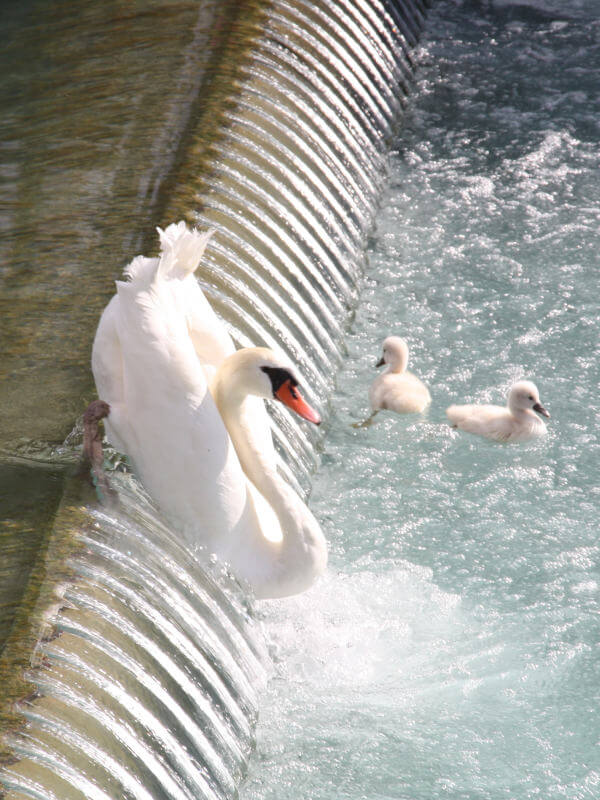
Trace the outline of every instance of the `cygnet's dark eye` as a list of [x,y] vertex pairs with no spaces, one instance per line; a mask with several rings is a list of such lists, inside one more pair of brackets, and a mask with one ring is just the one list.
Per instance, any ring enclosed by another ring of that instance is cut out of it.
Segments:
[[532,401],[534,400],[534,397],[531,395],[530,396],[529,394],[528,399]]

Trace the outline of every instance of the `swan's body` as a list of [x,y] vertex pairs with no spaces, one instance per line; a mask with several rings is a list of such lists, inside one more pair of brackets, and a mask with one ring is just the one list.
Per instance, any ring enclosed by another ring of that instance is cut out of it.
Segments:
[[404,340],[396,336],[390,336],[383,341],[383,354],[376,366],[387,365],[387,370],[376,378],[370,387],[369,398],[371,407],[374,412],[383,409],[391,410],[397,413],[415,413],[422,412],[431,402],[430,394],[427,388],[418,377],[407,371],[408,357],[408,346]]
[[530,381],[519,381],[510,388],[506,407],[491,405],[454,405],[449,407],[446,412],[449,420],[453,427],[498,441],[507,442],[523,441],[543,435],[547,432],[546,424],[539,418],[538,414],[549,417],[549,413],[541,404],[537,387]]
[[193,275],[209,237],[178,223],[161,232],[161,259],[136,258],[126,270],[129,282],[117,282],[117,294],[104,310],[93,345],[92,366],[99,396],[112,408],[105,424],[108,440],[128,456],[147,491],[193,541],[198,541],[227,561],[238,576],[248,581],[259,598],[283,596],[305,590],[326,566],[326,544],[318,523],[304,503],[278,473],[268,416],[261,397],[278,398],[315,423],[319,417],[299,397],[292,368],[285,360],[264,348],[237,350],[202,293]]

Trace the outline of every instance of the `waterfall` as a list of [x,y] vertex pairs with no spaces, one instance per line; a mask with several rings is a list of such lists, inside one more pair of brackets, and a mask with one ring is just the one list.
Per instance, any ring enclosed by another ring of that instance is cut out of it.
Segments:
[[[186,146],[164,214],[167,223],[183,216],[196,226],[217,228],[198,273],[202,288],[238,345],[266,345],[282,349],[301,369],[309,402],[323,409],[341,359],[344,326],[356,302],[365,242],[385,172],[386,148],[398,120],[411,79],[411,54],[425,19],[425,4],[416,0],[339,0],[315,3],[310,0],[272,0],[244,21],[251,44],[246,57],[237,64],[229,95],[217,98],[213,119],[187,132]],[[27,689],[6,729],[1,780],[8,798],[82,799],[228,798],[234,795],[250,750],[265,655],[245,592],[221,565],[208,568],[202,554],[186,551],[130,475],[116,469],[111,477],[119,493],[119,508],[102,507],[81,498],[78,479],[70,478],[46,549],[46,560],[62,564],[60,579],[49,573],[40,584],[38,603],[45,624],[24,679]],[[273,408],[273,431],[287,477],[306,493],[315,465],[316,432],[307,430]]]
[[86,510],[63,501],[61,527],[77,540],[68,549],[65,580],[55,589],[55,608],[34,654],[32,670],[25,676],[36,690],[20,707],[28,725],[7,739],[19,761],[7,768],[3,780],[26,796],[58,798],[83,797],[230,797],[252,743],[252,723],[255,713],[255,689],[262,675],[260,643],[241,592],[226,575],[213,575],[179,544],[172,532],[163,526],[149,500],[124,476],[112,475],[119,492],[119,511]]

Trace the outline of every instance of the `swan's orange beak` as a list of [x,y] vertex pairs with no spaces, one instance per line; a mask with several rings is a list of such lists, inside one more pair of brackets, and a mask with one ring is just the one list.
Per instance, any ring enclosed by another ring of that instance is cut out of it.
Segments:
[[304,419],[317,425],[321,424],[321,419],[318,413],[307,404],[296,387],[292,385],[292,381],[286,380],[275,393],[275,397],[295,412]]

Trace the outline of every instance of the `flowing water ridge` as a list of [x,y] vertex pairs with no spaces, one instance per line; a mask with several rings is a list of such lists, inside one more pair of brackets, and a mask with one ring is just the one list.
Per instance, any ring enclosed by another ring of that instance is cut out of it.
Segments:
[[[241,67],[239,92],[234,102],[219,109],[220,134],[209,149],[201,139],[186,165],[187,175],[201,174],[197,186],[187,177],[182,199],[176,196],[168,214],[175,218],[182,207],[196,224],[218,228],[207,250],[207,262],[198,271],[204,292],[227,323],[232,336],[239,345],[260,344],[281,349],[301,366],[310,400],[318,407],[330,393],[342,346],[342,327],[356,301],[358,282],[361,278],[365,240],[381,188],[387,150],[407,93],[412,67],[410,55],[424,21],[425,8],[419,3],[275,3],[260,20],[251,59]],[[285,454],[295,454],[294,475],[306,487],[315,462],[311,454],[315,441],[305,441],[306,433],[273,408],[274,432]],[[197,169],[208,158],[211,169]]]
[[35,692],[19,708],[29,723],[22,732],[5,737],[18,760],[7,768],[3,778],[11,796],[59,798],[174,797],[230,797],[252,743],[252,725],[255,713],[255,688],[262,673],[262,658],[242,594],[232,581],[216,573],[211,576],[198,560],[182,548],[171,531],[162,526],[149,500],[133,487],[128,477],[113,475],[113,482],[119,489],[120,513],[86,512],[65,500],[57,523],[73,537],[61,585],[53,587],[58,614],[50,608],[43,637],[37,646],[27,677]]
[[[257,753],[243,800],[333,800],[531,800],[591,800],[599,794],[600,550],[598,541],[600,442],[597,390],[600,381],[599,232],[599,25],[596,2],[561,3],[551,0],[481,3],[451,0],[433,6],[419,57],[418,80],[391,158],[390,179],[371,241],[366,282],[347,341],[349,353],[333,399],[332,420],[311,500],[332,545],[327,578],[303,596],[269,606],[265,615],[278,659],[276,677],[261,708]],[[551,414],[547,436],[528,442],[504,445],[450,429],[444,411],[452,402],[504,403],[510,383],[525,376],[534,379]],[[367,393],[385,335],[405,336],[411,349],[409,366],[431,389],[432,405],[423,416],[380,413],[370,427],[353,428],[368,415]]]
[[[401,111],[412,71],[410,55],[424,22],[425,8],[420,2],[342,2],[337,3],[277,2],[257,6],[244,23],[252,42],[229,96],[212,98],[215,112],[209,123],[204,116],[197,138],[192,130],[165,212],[167,219],[183,215],[196,224],[217,228],[199,275],[204,291],[238,343],[279,347],[299,364],[312,403],[324,405],[340,359],[343,326],[356,300],[365,240],[381,187],[387,148]],[[93,510],[67,489],[47,548],[59,542],[60,583],[51,571],[44,586],[51,605],[40,602],[45,627],[26,677],[30,694],[18,707],[27,724],[6,736],[11,755],[1,774],[7,798],[208,798],[233,796],[251,747],[257,688],[263,673],[263,649],[242,591],[228,575],[203,567],[202,554],[186,552],[129,475],[116,472],[112,474],[120,496],[120,509]],[[274,431],[287,477],[305,491],[314,465],[314,443],[302,428],[274,409]]]

